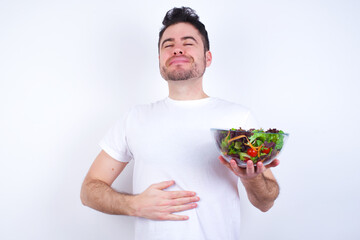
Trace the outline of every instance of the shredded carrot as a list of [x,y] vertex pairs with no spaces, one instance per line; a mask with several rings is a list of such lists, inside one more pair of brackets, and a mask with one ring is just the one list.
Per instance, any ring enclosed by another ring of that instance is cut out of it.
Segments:
[[[237,136],[233,138],[229,139],[228,144],[233,141],[244,137],[247,139],[248,143],[246,143],[244,144],[251,147],[249,148],[251,148],[257,152],[258,152],[258,157],[260,157],[260,151],[263,145],[263,143],[261,146],[257,147],[253,146],[250,141],[247,137],[248,136],[242,135],[238,136]],[[229,130],[227,137],[225,138],[228,138],[230,134],[230,132]]]
[[257,152],[258,152],[258,156],[260,156],[260,151],[263,145],[262,145],[258,147],[253,146],[249,140],[248,138],[248,143],[246,143],[244,144],[251,147],[249,148],[251,148]]
[[228,131],[228,133],[225,139],[227,139],[230,135],[230,131]]
[[259,147],[258,148],[258,157],[260,157],[260,151],[263,145],[263,144]]
[[233,141],[241,138],[246,137],[248,141],[249,141],[247,137],[244,135],[239,135],[241,136],[237,136],[235,137],[230,139],[228,142],[229,143]]
[[252,145],[250,141],[248,139],[248,143],[246,144],[245,142],[245,145],[250,146],[253,150],[258,151],[258,148]]

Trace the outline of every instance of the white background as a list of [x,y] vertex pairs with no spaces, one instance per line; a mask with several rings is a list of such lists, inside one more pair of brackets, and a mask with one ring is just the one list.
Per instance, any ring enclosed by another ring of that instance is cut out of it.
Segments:
[[[265,214],[253,209],[245,209],[243,231],[244,239],[360,239],[360,184],[358,144],[360,68],[360,2],[355,0],[249,1],[119,1],[70,0],[42,1],[0,0],[0,214],[0,239],[132,239],[133,218],[102,214],[81,205],[79,194],[82,181],[91,163],[100,150],[97,143],[121,114],[132,105],[154,101],[167,96],[167,85],[158,72],[157,50],[158,32],[166,11],[175,6],[192,6],[208,29],[214,62],[205,74],[204,87],[208,94],[243,104],[251,108],[264,128],[275,127],[290,133],[290,138],[281,156],[281,165],[273,170],[281,186],[281,193],[274,207]],[[131,191],[131,164],[114,184],[115,188],[122,191]]]

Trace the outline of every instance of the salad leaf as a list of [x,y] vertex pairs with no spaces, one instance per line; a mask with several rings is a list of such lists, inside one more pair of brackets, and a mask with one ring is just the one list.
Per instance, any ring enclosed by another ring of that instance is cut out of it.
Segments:
[[246,159],[244,158],[250,159],[251,158],[248,154],[244,152],[240,152],[239,154],[240,160],[245,161]]

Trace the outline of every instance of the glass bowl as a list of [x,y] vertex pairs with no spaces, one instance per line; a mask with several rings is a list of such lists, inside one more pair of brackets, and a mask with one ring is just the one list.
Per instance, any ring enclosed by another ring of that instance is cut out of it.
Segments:
[[264,166],[269,164],[278,157],[286,142],[290,134],[274,129],[270,129],[266,131],[260,129],[256,130],[252,129],[248,130],[237,129],[239,130],[232,129],[228,130],[222,129],[211,128],[217,149],[228,163],[231,159],[234,159],[239,167],[246,168],[248,160],[252,160],[255,167],[257,162],[262,162]]

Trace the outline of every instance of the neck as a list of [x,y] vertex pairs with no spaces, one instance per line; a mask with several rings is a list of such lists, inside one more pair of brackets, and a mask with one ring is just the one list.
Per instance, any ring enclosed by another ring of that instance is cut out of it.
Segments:
[[172,99],[177,100],[196,100],[204,98],[207,98],[208,96],[203,90],[202,82],[202,78],[197,78],[199,79],[193,79],[176,81],[172,81],[168,80],[169,93],[169,97]]

